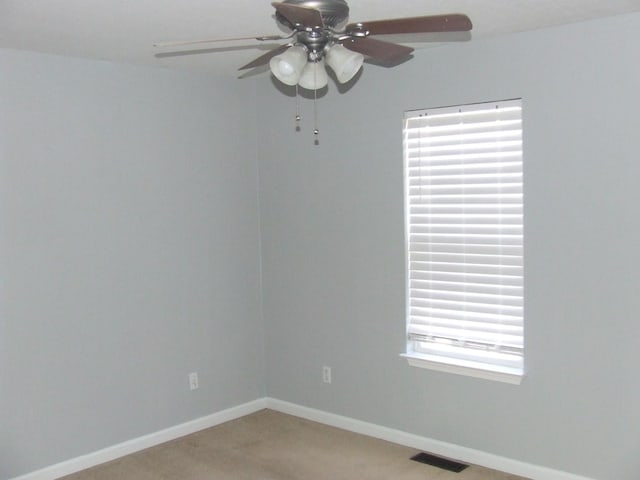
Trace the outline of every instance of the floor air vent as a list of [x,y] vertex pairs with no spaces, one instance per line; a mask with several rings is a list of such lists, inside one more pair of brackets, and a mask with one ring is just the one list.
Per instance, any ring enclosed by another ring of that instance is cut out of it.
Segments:
[[412,457],[411,456],[411,460],[437,467],[446,470],[453,472],[458,473],[462,471],[468,467],[468,465],[456,462],[455,461],[440,457],[422,452]]

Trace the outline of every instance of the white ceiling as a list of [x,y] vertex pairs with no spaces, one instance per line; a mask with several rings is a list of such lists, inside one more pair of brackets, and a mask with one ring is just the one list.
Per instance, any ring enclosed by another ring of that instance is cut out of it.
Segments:
[[[263,53],[274,45],[248,41],[211,44],[194,48],[184,47],[180,55],[174,55],[179,49],[158,49],[153,47],[154,42],[237,36],[280,34],[273,17],[274,11],[268,0],[0,0],[0,47],[26,50],[144,65],[158,66],[238,76],[237,68]],[[349,0],[350,22],[447,13],[466,13],[473,23],[472,39],[540,28],[626,13],[640,10],[640,0],[355,0]],[[411,45],[419,48],[435,44],[424,43]],[[192,54],[196,50],[207,53]]]

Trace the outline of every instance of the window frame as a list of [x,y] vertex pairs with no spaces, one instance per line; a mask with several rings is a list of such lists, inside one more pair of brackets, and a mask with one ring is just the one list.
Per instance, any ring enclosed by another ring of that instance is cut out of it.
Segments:
[[[411,315],[411,297],[410,232],[411,224],[410,219],[409,176],[408,172],[409,166],[407,143],[407,122],[412,118],[416,118],[422,113],[427,114],[438,111],[447,111],[481,108],[485,106],[493,106],[497,107],[517,105],[520,109],[520,123],[522,131],[522,98],[514,99],[418,110],[407,111],[404,116],[403,123],[403,151],[404,211],[405,239],[405,298],[406,352],[400,355],[405,358],[410,366],[425,368],[437,371],[479,378],[513,384],[520,384],[525,374],[524,361],[524,349],[522,355],[521,363],[517,368],[474,361],[447,355],[440,356],[432,353],[417,352],[412,348],[413,341],[409,335],[409,330]],[[523,150],[521,146],[520,151],[520,173],[524,174]],[[524,230],[524,221],[523,216],[519,224]],[[521,285],[524,289],[524,273],[522,273]],[[524,329],[524,311],[521,317],[522,326]],[[519,246],[524,247],[524,236]],[[524,251],[521,256],[524,261]]]

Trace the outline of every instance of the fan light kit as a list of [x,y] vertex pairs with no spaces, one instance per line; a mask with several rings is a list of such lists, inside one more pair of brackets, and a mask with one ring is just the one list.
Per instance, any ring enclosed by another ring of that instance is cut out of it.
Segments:
[[[349,7],[345,0],[286,0],[272,3],[276,11],[276,20],[291,31],[287,36],[273,35],[227,38],[155,44],[156,47],[177,47],[205,43],[254,39],[260,41],[290,40],[289,42],[272,49],[239,69],[244,70],[262,66],[268,64],[271,72],[276,79],[286,85],[300,87],[314,92],[314,102],[317,97],[317,91],[328,85],[327,65],[333,72],[336,80],[343,85],[355,77],[362,67],[365,56],[384,63],[394,63],[406,58],[414,51],[411,47],[372,38],[377,35],[458,32],[471,31],[472,24],[469,18],[462,14],[450,14],[380,20],[346,24],[349,14]],[[316,127],[313,132],[318,135]]]

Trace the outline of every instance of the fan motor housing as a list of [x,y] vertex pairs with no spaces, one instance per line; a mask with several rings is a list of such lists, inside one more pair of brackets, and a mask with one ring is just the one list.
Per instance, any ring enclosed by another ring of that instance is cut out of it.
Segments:
[[[308,8],[312,8],[320,11],[325,26],[333,29],[348,19],[349,13],[349,7],[345,0],[283,0],[282,3],[294,5]],[[291,28],[293,27],[285,18],[278,14],[276,16],[278,21]]]

